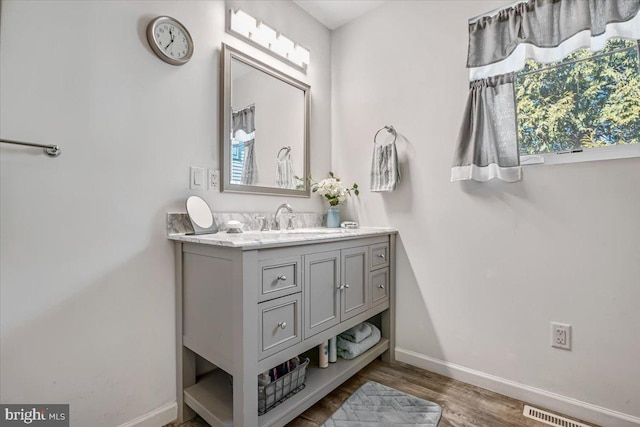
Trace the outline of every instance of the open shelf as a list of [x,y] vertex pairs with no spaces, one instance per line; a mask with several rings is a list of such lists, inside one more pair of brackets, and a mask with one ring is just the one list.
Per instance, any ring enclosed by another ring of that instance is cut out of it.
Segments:
[[[378,343],[366,352],[352,360],[346,360],[339,358],[337,362],[329,364],[329,367],[320,369],[316,366],[309,366],[306,373],[305,388],[265,414],[258,417],[259,427],[267,427],[277,425],[283,425],[290,421],[310,407],[339,385],[345,381],[389,349],[389,340],[383,337]],[[201,378],[195,385],[185,389],[184,394],[185,403],[193,409],[206,421],[214,427],[233,427],[233,405],[232,392],[228,374],[221,370],[217,370]]]
[[230,376],[224,371],[220,369],[216,369],[202,378],[194,385],[184,390],[184,401],[208,423],[214,427],[233,427],[233,408],[232,387],[229,380]]

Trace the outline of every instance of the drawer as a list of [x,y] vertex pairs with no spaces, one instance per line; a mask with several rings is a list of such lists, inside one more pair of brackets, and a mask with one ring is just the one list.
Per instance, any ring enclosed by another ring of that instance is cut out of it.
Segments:
[[260,344],[259,349],[260,355],[259,359],[263,359],[293,345],[301,342],[301,292],[288,296],[258,304],[259,312],[259,333]]
[[280,258],[265,260],[259,262],[259,275],[261,282],[259,293],[259,302],[265,301],[295,293],[301,291],[301,256],[294,256],[292,257]]
[[390,266],[389,265],[389,243],[382,243],[380,244],[376,244],[371,246],[371,250],[370,252],[371,256],[370,265],[371,270]]
[[372,296],[371,301],[371,305],[374,306],[389,300],[389,268],[383,268],[370,273],[371,293]]

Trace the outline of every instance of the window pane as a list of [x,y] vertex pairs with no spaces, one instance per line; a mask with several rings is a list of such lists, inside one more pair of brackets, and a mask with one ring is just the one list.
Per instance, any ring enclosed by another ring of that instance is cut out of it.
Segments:
[[521,155],[585,149],[623,144],[638,143],[640,139],[640,78],[637,41],[615,40],[610,42],[606,50],[593,54],[586,49],[575,52],[560,63],[542,65],[529,62],[526,69],[519,73],[516,82],[516,95],[520,151]]

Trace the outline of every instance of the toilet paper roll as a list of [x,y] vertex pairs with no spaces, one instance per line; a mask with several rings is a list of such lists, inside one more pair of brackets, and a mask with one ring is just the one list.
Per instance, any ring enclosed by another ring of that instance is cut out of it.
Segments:
[[329,340],[329,359],[328,359],[330,363],[335,363],[337,360],[337,341],[336,337],[334,337]]
[[320,344],[318,348],[319,352],[319,367],[322,368],[327,368],[329,364],[329,343],[328,341],[324,341],[324,342]]

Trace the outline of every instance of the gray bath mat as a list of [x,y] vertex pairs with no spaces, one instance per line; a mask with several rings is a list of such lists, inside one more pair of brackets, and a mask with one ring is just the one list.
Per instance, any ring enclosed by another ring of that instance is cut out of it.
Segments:
[[441,417],[441,408],[438,404],[415,397],[370,380],[354,392],[336,412],[324,423],[322,427],[368,427],[379,426],[436,427]]

